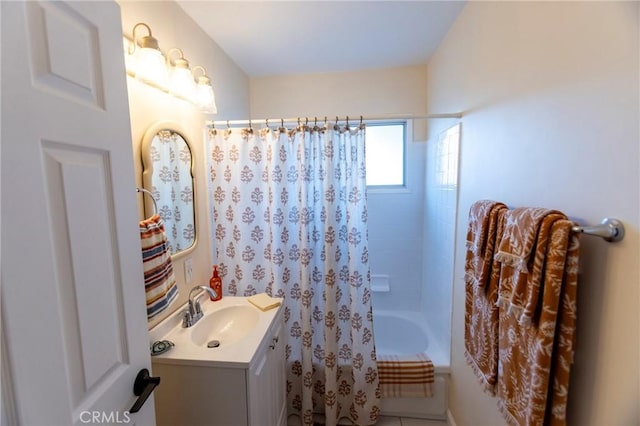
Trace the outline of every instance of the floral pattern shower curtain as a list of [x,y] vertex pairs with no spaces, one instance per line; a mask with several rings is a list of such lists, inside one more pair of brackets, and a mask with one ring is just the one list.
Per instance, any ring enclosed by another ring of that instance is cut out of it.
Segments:
[[195,241],[194,210],[193,184],[191,168],[192,160],[190,148],[180,134],[169,130],[161,130],[156,134],[151,143],[150,149],[153,172],[151,176],[152,193],[154,198],[157,202],[158,212],[164,223],[166,231],[169,237],[167,241],[171,254],[184,250],[192,246]]
[[365,188],[364,128],[311,128],[301,126],[295,129],[231,129],[210,131],[211,192],[217,255],[226,294],[245,296],[265,291],[275,297],[283,297],[286,341],[288,410],[301,416],[304,424],[312,424],[312,413],[325,413],[327,425],[335,424],[343,416],[360,425],[374,424],[379,414],[378,379],[373,338]]

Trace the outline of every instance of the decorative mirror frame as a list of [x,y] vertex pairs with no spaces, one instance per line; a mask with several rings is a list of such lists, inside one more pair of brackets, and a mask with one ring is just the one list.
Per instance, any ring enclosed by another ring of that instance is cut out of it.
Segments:
[[[193,215],[195,234],[193,244],[188,248],[171,255],[173,260],[176,260],[190,254],[196,247],[199,241],[200,225],[198,219],[198,202],[196,194],[195,153],[187,135],[186,131],[179,123],[171,121],[161,121],[152,124],[145,132],[141,144],[142,170],[142,187],[152,192],[153,184],[152,186],[153,163],[150,150],[152,142],[159,131],[165,130],[169,130],[180,135],[188,147],[191,153],[191,164],[190,171],[193,187]],[[153,201],[148,197],[143,197],[144,201],[144,208],[145,216],[148,217],[147,213],[154,210]],[[160,200],[156,200],[159,204]]]

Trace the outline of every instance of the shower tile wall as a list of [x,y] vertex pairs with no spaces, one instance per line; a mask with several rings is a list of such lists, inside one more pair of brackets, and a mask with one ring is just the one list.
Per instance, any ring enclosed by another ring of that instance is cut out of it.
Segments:
[[374,292],[372,299],[374,310],[422,311],[428,324],[443,350],[448,354],[450,341],[451,306],[458,179],[458,155],[459,125],[443,132],[438,140],[412,142],[411,136],[407,145],[407,190],[398,192],[368,191],[370,260],[371,274],[389,275],[390,292]]
[[424,283],[422,295],[422,304],[428,326],[444,351],[449,353],[452,297],[452,284],[454,269],[454,252],[458,186],[458,168],[460,124],[441,133],[438,140],[430,141],[427,148],[426,187],[424,225]]
[[389,275],[389,292],[374,292],[372,298],[373,308],[380,310],[398,310],[419,311],[420,305],[423,266],[423,250],[422,231],[424,211],[424,165],[426,144],[422,141],[413,142],[411,128],[408,124],[407,163],[407,190],[393,191],[369,190],[367,196],[369,224],[370,265],[372,274]]

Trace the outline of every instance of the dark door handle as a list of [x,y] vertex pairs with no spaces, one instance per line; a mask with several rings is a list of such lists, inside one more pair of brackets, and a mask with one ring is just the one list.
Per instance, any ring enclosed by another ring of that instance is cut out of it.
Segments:
[[135,413],[139,411],[153,391],[160,383],[160,377],[151,377],[147,368],[140,370],[135,380],[133,389],[134,395],[138,396],[138,398],[131,409],[128,411],[131,413]]

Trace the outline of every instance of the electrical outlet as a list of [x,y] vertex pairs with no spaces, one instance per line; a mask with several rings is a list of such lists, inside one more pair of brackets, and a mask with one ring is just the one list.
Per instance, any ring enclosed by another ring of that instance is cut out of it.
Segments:
[[184,268],[185,280],[186,284],[190,285],[192,283],[193,277],[193,263],[192,258],[186,258],[184,264]]

